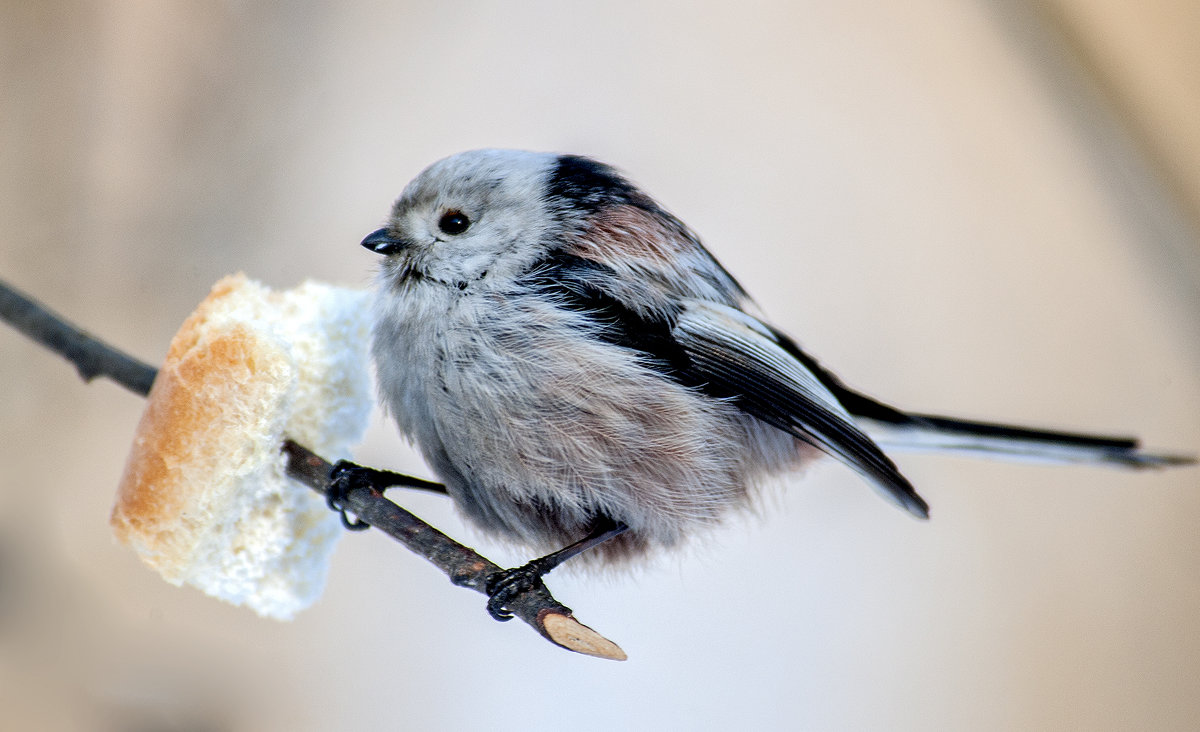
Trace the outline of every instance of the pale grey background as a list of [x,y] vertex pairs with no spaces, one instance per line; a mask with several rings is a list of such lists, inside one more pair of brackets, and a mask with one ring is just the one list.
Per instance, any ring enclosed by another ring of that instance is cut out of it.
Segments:
[[[1196,5],[1150,2],[1144,16],[1124,19],[1074,1],[1035,7],[1015,0],[806,3],[477,3],[11,2],[0,6],[0,274],[111,341],[157,363],[176,327],[220,276],[238,269],[278,287],[310,277],[365,286],[375,259],[356,242],[379,224],[404,183],[433,159],[474,146],[507,146],[589,153],[621,167],[693,226],[775,320],[852,384],[905,407],[1067,428],[1138,433],[1154,446],[1200,451],[1200,316],[1194,158],[1200,131],[1182,121],[1200,93],[1170,52]],[[4,728],[66,730],[191,729],[1190,729],[1200,717],[1200,489],[1197,469],[1151,474],[1010,465],[914,455],[899,462],[934,508],[928,525],[908,519],[835,464],[788,482],[761,517],[736,521],[700,548],[629,578],[551,577],[557,595],[632,656],[622,665],[561,653],[519,625],[491,622],[478,595],[457,589],[379,534],[348,536],[335,558],[325,599],[293,623],[279,624],[164,583],[109,537],[106,518],[141,401],[107,382],[83,386],[64,363],[0,327],[0,706]],[[377,424],[358,456],[369,463],[428,474],[387,425]],[[478,540],[437,497],[406,496],[406,504],[453,535]],[[520,559],[481,543],[485,554]]]

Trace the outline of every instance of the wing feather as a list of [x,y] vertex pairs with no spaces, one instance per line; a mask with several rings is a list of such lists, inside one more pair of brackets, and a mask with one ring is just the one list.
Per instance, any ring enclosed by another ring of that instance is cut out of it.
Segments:
[[769,328],[740,310],[712,302],[688,301],[679,316],[671,335],[686,355],[686,370],[692,379],[705,383],[710,391],[730,395],[742,410],[830,454],[864,475],[888,497],[918,517],[928,517],[928,507],[888,457],[857,425],[834,396],[811,371],[789,354],[778,342]]
[[734,305],[675,294],[662,298],[654,308],[645,307],[645,300],[615,286],[624,281],[616,272],[590,259],[562,251],[535,265],[520,285],[540,297],[551,298],[558,306],[588,317],[590,336],[641,354],[644,364],[678,383],[730,401],[744,412],[830,454],[866,477],[887,497],[920,518],[928,517],[928,506],[877,445],[861,431],[832,390],[822,381],[822,372],[814,370],[788,350],[789,343],[769,327]]

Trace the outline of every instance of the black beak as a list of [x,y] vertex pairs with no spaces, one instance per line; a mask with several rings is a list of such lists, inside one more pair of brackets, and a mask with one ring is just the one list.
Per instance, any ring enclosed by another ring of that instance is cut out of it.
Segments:
[[393,255],[405,248],[406,243],[390,235],[386,228],[382,228],[373,232],[361,241],[362,246],[376,253],[383,255]]

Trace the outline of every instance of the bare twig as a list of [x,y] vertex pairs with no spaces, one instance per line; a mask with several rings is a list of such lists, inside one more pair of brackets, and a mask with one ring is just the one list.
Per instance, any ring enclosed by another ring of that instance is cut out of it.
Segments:
[[[353,487],[344,494],[344,504],[356,517],[383,531],[443,571],[454,584],[485,593],[487,577],[503,569],[471,549],[455,541],[409,512],[383,497],[378,487],[372,486],[367,488]],[[573,618],[571,610],[556,601],[539,580],[534,586],[506,604],[506,608],[553,643],[573,651],[609,659],[624,660],[626,656],[619,647]],[[288,475],[324,495],[333,465],[291,440],[285,440],[283,450],[288,456]]]
[[147,396],[156,374],[156,369],[100,341],[65,320],[38,302],[0,280],[0,318],[11,324],[28,337],[61,355],[75,365],[81,377],[88,382],[99,376],[105,376],[141,396]]
[[[12,324],[25,335],[58,353],[74,364],[85,382],[103,375],[141,396],[147,396],[156,375],[155,369],[89,335],[29,297],[0,280],[0,318]],[[502,568],[469,548],[457,542],[384,497],[380,487],[353,487],[345,495],[345,507],[362,520],[384,532],[443,571],[454,584],[484,592],[487,578]],[[506,608],[555,644],[572,651],[609,659],[624,660],[626,656],[619,647],[574,619],[570,609],[557,602],[540,581],[505,604]],[[331,464],[305,447],[286,439],[281,449],[288,457],[287,475],[322,495],[330,483]]]

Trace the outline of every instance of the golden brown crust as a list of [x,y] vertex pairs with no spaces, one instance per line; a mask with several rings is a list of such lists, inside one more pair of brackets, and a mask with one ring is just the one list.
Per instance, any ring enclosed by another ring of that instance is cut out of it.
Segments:
[[213,325],[208,321],[219,301],[235,291],[244,278],[228,277],[216,284],[209,296],[185,322],[173,340],[166,360],[154,383],[135,436],[118,491],[110,522],[117,539],[136,549],[142,558],[172,580],[181,578],[204,528],[195,524],[205,519],[196,508],[210,502],[202,494],[222,482],[217,474],[211,484],[199,479],[208,468],[215,472],[246,437],[247,427],[238,407],[268,403],[280,389],[276,375],[286,355],[243,324]]
[[220,280],[175,335],[151,392],[134,440],[110,521],[116,537],[171,583],[191,585],[211,595],[273,618],[289,619],[319,598],[333,547],[341,533],[337,519],[316,495],[288,481],[281,447],[285,433],[333,457],[348,456],[350,445],[362,436],[371,406],[366,346],[370,334],[364,293],[312,282],[278,293],[240,275]]

